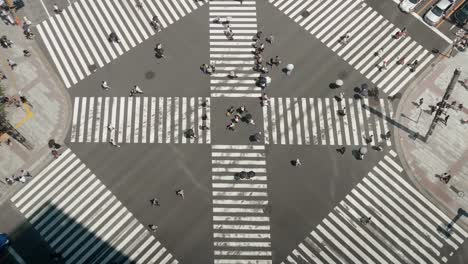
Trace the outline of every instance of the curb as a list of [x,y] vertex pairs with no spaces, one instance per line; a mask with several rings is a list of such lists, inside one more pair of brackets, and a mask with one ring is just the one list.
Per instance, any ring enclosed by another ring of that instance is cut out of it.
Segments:
[[[402,150],[400,137],[402,136],[400,129],[395,129],[395,145],[394,147],[399,157],[401,163],[409,179],[414,186],[427,198],[446,214],[450,216],[457,214],[444,203],[439,200],[437,196],[433,195],[422,186],[411,171],[411,167],[406,160],[404,151]],[[447,59],[443,55],[439,55],[435,62],[417,77],[409,86],[404,94],[408,95],[400,98],[402,98],[398,104],[395,113],[395,119],[399,124],[402,119],[401,116],[403,109],[410,101],[411,95],[415,94],[418,90],[416,84],[426,76],[434,69],[434,65],[438,64],[440,62],[444,59]],[[464,229],[468,231],[468,225],[462,221],[456,223]],[[443,54],[452,48],[449,46],[447,49]]]
[[[60,111],[64,113],[64,117],[53,129],[53,138],[60,142],[64,142],[71,125],[72,113],[72,100],[70,95],[57,74],[55,69],[47,58],[46,54],[39,43],[38,39],[26,42],[15,42],[16,46],[22,49],[28,46],[34,55],[41,63],[40,67],[42,67],[44,72],[48,73],[47,78],[55,84],[57,89],[53,93],[59,93],[59,97],[64,99],[60,101],[61,105]],[[29,155],[22,166],[23,167],[28,169],[32,175],[36,175],[52,162],[54,159],[50,153],[48,146],[48,142],[38,142],[34,150],[28,150]],[[0,204],[2,204],[9,200],[10,197],[19,190],[23,188],[26,184],[17,183],[13,185],[8,185],[5,183],[7,185],[0,198]],[[61,144],[66,148],[69,147],[63,144]]]

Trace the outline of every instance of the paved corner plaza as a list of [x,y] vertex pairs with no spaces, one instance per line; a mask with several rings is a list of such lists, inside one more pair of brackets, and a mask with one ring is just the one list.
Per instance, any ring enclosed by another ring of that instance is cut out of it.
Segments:
[[288,264],[389,263],[468,264],[468,195],[468,39],[465,9],[467,0],[333,0],[112,0],[22,1],[2,1],[0,86],[0,263],[141,263]]

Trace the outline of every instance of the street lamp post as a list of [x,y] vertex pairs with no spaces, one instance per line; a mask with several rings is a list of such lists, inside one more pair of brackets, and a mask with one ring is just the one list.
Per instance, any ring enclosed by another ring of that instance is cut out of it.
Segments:
[[433,120],[427,133],[425,137],[425,141],[432,135],[433,131],[434,130],[438,120],[443,112],[442,109],[446,104],[446,102],[449,98],[454,89],[455,85],[458,80],[461,73],[461,69],[460,68],[456,68],[453,75],[451,80],[439,105]]

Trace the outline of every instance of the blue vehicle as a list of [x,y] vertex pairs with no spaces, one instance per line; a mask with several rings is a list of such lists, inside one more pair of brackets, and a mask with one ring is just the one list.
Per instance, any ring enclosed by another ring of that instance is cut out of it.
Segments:
[[0,252],[2,252],[2,251],[7,249],[10,244],[10,240],[8,236],[6,234],[0,233]]

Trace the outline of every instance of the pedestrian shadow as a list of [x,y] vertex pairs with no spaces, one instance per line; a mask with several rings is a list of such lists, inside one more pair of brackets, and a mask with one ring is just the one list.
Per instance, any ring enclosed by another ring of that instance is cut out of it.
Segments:
[[418,132],[411,129],[397,121],[390,116],[388,116],[377,109],[369,105],[363,104],[362,103],[362,107],[378,117],[392,125],[392,126],[397,128],[407,133],[410,138],[414,140],[419,139],[423,141],[425,141],[425,137],[421,136]]
[[468,212],[461,208],[460,207],[457,211],[457,213],[452,220],[448,224],[444,225],[440,225],[437,227],[437,231],[441,234],[445,236],[446,238],[450,238],[454,232],[453,227],[456,223],[462,216],[467,217],[468,217]]

